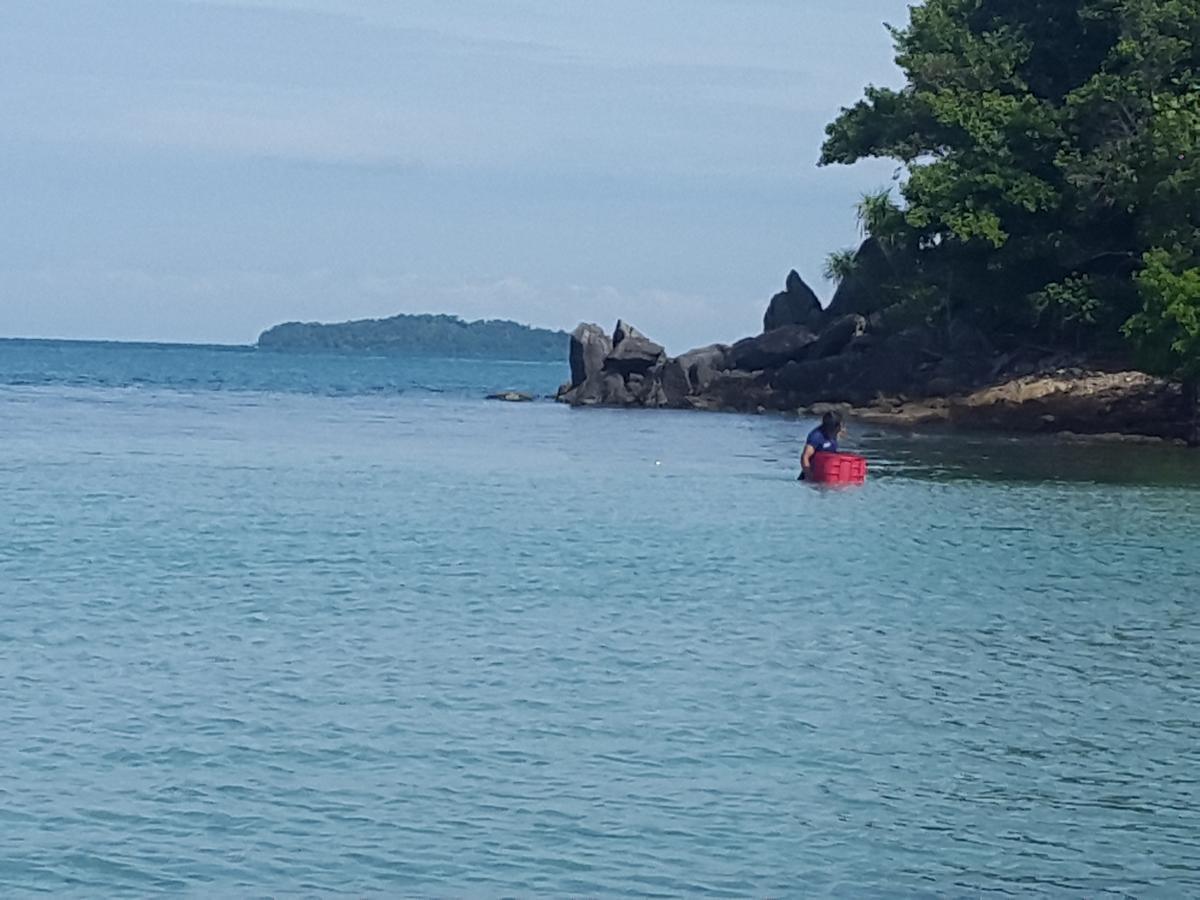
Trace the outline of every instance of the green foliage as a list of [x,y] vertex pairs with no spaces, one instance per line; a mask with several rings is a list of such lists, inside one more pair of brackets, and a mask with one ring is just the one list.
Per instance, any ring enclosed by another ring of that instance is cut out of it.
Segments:
[[900,233],[904,223],[904,212],[892,197],[890,189],[882,189],[874,193],[864,194],[857,206],[857,215],[860,227],[865,235],[876,235],[885,240]]
[[1142,311],[1131,318],[1126,326],[1126,332],[1137,344],[1145,364],[1151,370],[1168,374],[1177,374],[1190,381],[1200,380],[1200,265],[1187,266],[1167,251],[1159,249],[1146,254],[1145,266],[1136,279],[1144,305]]
[[1040,316],[1052,318],[1060,327],[1073,323],[1087,325],[1095,324],[1101,303],[1097,298],[1092,279],[1087,276],[1072,276],[1060,282],[1047,285],[1040,291],[1031,296],[1035,311]]
[[836,283],[840,283],[853,275],[857,268],[857,255],[855,249],[849,248],[832,252],[826,259],[823,273],[825,278]]
[[423,314],[419,315],[400,315],[380,320],[363,320],[334,324],[292,322],[273,327],[259,336],[258,347],[265,349],[310,352],[355,352],[454,357],[478,357],[538,361],[560,361],[567,351],[569,339],[563,332],[532,328],[511,321],[497,320],[466,322],[455,316]]
[[907,167],[899,205],[886,193],[864,200],[859,213],[866,232],[911,259],[895,267],[908,281],[908,291],[934,290],[942,304],[995,329],[1069,343],[1119,334],[1124,320],[1144,301],[1134,334],[1145,334],[1145,316],[1168,308],[1148,301],[1148,282],[1136,275],[1156,247],[1178,248],[1182,256],[1200,257],[1200,0],[929,0],[913,9],[907,27],[891,29],[906,83],[900,91],[872,87],[828,127],[821,162],[849,164],[866,157],[896,158]]

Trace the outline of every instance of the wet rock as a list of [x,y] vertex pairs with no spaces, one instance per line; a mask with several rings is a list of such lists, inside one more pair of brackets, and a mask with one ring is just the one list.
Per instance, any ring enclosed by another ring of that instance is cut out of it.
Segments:
[[486,399],[491,400],[509,402],[530,402],[534,399],[532,395],[526,393],[515,391],[503,391],[487,395]]

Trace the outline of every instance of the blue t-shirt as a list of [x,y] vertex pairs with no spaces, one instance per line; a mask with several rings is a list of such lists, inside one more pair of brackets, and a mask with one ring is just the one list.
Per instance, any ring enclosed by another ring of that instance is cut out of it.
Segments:
[[838,452],[838,447],[837,440],[828,438],[820,426],[819,426],[808,435],[806,444],[813,447],[817,452]]

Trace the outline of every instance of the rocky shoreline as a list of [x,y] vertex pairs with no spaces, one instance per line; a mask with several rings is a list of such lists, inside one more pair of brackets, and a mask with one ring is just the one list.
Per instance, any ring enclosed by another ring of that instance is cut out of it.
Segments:
[[763,333],[731,344],[713,344],[670,358],[662,346],[622,320],[611,335],[595,324],[581,324],[570,337],[571,381],[560,388],[556,399],[576,407],[601,406],[755,412],[811,413],[834,407],[861,421],[908,427],[936,424],[971,429],[1032,433],[1057,433],[1196,443],[1195,408],[1179,385],[1111,362],[1031,347],[999,352],[980,331],[957,323],[938,328],[925,324],[899,328],[841,291],[826,310],[796,272],[790,273],[785,291],[772,298],[765,315]]

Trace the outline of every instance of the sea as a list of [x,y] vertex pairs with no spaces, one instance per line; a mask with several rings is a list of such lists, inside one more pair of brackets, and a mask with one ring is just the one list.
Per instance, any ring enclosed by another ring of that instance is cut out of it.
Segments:
[[[799,449],[813,422],[799,417],[566,408],[547,399],[567,374],[564,364],[270,353],[247,348],[0,341],[0,895],[268,897],[755,897],[1200,896],[1200,454],[1188,450],[851,426],[848,447],[870,459],[866,486],[834,490],[796,481]],[[483,399],[508,388],[539,398],[519,405]]]

